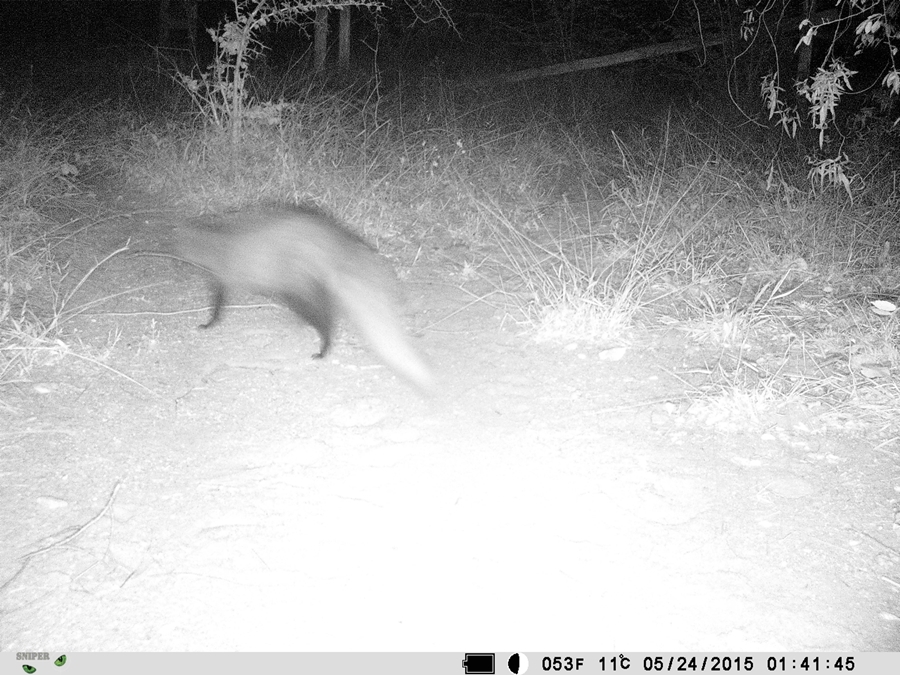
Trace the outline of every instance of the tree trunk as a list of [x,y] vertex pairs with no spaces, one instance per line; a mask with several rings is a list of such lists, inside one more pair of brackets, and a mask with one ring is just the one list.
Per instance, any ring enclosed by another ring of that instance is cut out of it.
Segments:
[[[811,40],[809,44],[801,43],[798,50],[798,57],[796,77],[796,82],[804,82],[809,76],[811,60],[812,46]],[[816,0],[803,0],[802,11],[804,18],[814,21],[814,16],[816,12]]]
[[[185,38],[192,55],[196,56],[197,44],[197,0],[160,0],[158,35],[158,47],[174,47],[179,46],[178,32]],[[179,43],[183,46],[184,42]]]
[[326,57],[329,25],[328,18],[328,8],[316,8],[314,24],[314,67],[316,72],[321,72],[324,68]]
[[350,29],[351,23],[350,19],[351,7],[342,7],[340,10],[339,49],[339,67],[342,73],[346,73],[349,71],[350,49]]
[[189,48],[192,56],[196,59],[197,55],[197,42],[198,20],[198,0],[183,0],[185,7],[185,11],[187,26],[187,32]]
[[157,44],[160,48],[169,46],[171,37],[171,20],[169,8],[170,0],[160,0],[160,7],[158,25],[158,35]]

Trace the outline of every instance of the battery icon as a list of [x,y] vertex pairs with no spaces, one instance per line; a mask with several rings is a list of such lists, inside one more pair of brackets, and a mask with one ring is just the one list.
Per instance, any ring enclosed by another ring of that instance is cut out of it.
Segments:
[[462,664],[466,675],[493,675],[495,672],[495,653],[466,653]]

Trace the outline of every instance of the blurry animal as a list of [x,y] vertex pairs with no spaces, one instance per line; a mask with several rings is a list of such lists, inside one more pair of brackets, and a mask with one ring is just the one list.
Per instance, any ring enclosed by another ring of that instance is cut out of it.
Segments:
[[330,349],[339,316],[345,316],[388,367],[423,393],[433,391],[432,373],[425,361],[413,347],[400,322],[396,307],[396,279],[387,261],[362,239],[334,217],[312,206],[273,204],[217,215],[201,216],[178,228],[176,235],[176,252],[183,258],[206,269],[210,273],[213,304],[212,315],[202,328],[210,328],[218,322],[228,293],[235,288],[275,296],[317,331],[321,341],[320,350],[313,358],[323,358]]

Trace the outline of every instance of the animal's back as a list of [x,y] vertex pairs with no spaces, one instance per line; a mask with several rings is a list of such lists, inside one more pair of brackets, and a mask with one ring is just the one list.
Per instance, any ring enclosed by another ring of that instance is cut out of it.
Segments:
[[[191,220],[187,227],[179,228],[176,243],[177,252],[186,259],[207,269],[226,285],[266,293],[276,293],[286,288],[291,289],[296,275],[330,278],[337,272],[352,270],[355,263],[371,268],[370,259],[374,252],[363,240],[332,217],[310,207],[294,207],[275,205],[216,215],[207,215]],[[386,274],[383,282],[393,284],[392,275]],[[377,275],[385,273],[373,268],[368,271]]]

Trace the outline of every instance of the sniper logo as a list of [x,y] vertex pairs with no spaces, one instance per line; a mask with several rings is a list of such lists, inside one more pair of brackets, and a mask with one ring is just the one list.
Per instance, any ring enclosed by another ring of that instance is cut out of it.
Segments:
[[[22,667],[25,673],[28,673],[29,675],[33,674],[37,672],[37,668],[29,664],[23,664]],[[59,667],[64,666],[68,658],[64,655],[61,655],[52,663]]]

